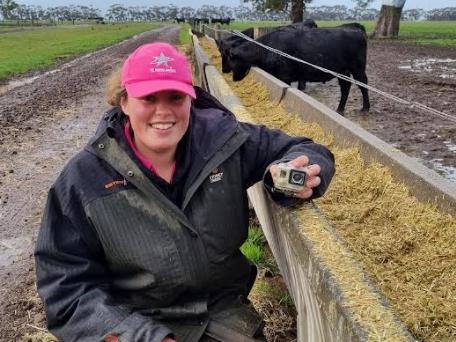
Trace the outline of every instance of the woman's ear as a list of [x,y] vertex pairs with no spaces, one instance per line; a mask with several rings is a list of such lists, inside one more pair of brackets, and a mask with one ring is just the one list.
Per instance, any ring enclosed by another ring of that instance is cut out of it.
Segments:
[[120,101],[120,106],[121,108],[123,113],[128,117],[128,115],[127,110],[126,112],[128,99],[126,96],[121,96]]

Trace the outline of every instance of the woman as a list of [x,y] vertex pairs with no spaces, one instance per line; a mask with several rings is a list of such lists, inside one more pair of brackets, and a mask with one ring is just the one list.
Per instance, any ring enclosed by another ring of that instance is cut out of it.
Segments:
[[286,160],[297,167],[309,165],[306,188],[292,198],[277,192],[273,193],[274,200],[285,205],[322,195],[334,174],[333,156],[327,149],[306,138],[292,138],[279,131],[236,121],[234,115],[203,90],[192,86],[190,67],[185,57],[168,43],[154,43],[140,46],[123,64],[121,79],[110,91],[114,106],[104,117],[95,135],[86,147],[68,163],[50,190],[36,249],[37,287],[45,307],[49,329],[63,341],[262,341],[262,321],[246,299],[255,278],[256,270],[238,250],[247,237],[248,215],[247,188],[265,177],[265,185],[272,190],[269,166]]

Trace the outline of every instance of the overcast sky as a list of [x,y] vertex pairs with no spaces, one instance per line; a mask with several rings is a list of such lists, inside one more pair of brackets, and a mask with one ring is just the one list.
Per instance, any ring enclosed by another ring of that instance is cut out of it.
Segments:
[[[127,1],[105,0],[16,0],[17,3],[31,5],[39,5],[43,7],[50,7],[73,4],[78,5],[92,6],[101,10],[104,11],[109,8],[110,5],[116,3],[124,4],[126,6],[146,6],[167,5],[172,4],[179,7],[189,6],[190,1],[188,0],[131,0]],[[436,0],[432,1],[426,0],[407,0],[403,9],[418,8],[428,10],[436,8],[451,7],[456,6],[455,0]],[[218,6],[223,5],[231,6],[235,7],[241,4],[241,0],[193,0],[191,3],[191,7],[198,8],[205,4]],[[354,2],[350,0],[314,0],[311,6],[321,6],[325,5],[329,6],[338,5],[344,5],[348,7],[353,7]],[[370,7],[381,9],[382,0],[375,0]]]

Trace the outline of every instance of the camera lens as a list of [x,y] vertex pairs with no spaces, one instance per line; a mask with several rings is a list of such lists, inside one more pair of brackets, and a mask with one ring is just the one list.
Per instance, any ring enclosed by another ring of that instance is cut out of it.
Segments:
[[291,176],[290,174],[290,179],[292,184],[303,185],[305,180],[305,174],[304,172],[292,171]]

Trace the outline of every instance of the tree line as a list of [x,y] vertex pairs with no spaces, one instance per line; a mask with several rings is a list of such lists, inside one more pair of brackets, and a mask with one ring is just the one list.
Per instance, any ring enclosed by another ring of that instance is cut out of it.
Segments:
[[[261,20],[278,20],[285,21],[290,19],[290,7],[281,8],[269,8],[255,7],[255,9],[242,5],[236,7],[204,5],[196,9],[188,6],[180,7],[171,5],[146,7],[132,6],[126,6],[119,4],[114,4],[104,13],[99,9],[93,7],[76,5],[49,7],[45,8],[38,6],[20,4],[12,0],[0,0],[0,13],[3,19],[21,22],[26,21],[31,22],[46,21],[50,22],[84,20],[91,18],[103,17],[107,20],[115,22],[132,21],[142,22],[147,21],[160,21],[173,20],[178,17],[188,19],[197,17],[204,18],[233,18],[244,21],[250,20],[254,21]],[[363,7],[359,5],[351,9],[345,6],[309,6],[305,9],[304,18],[311,18],[315,20],[375,20],[379,14],[379,9]],[[426,11],[422,9],[410,9],[402,11],[401,19],[410,21],[417,20],[456,20],[456,6]]]

